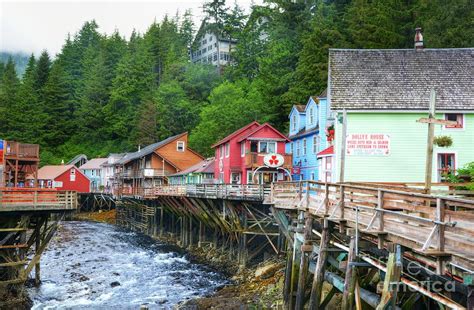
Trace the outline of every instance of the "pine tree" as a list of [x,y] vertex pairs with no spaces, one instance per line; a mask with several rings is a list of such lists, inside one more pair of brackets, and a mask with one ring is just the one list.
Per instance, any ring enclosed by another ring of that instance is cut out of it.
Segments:
[[[290,89],[285,97],[290,105],[297,102],[304,104],[310,95],[317,95],[326,88],[328,67],[328,52],[329,48],[346,47],[348,46],[345,36],[344,27],[341,26],[341,16],[343,12],[337,10],[337,6],[333,4],[326,4],[322,2],[318,5],[315,15],[312,20],[312,30],[302,39],[303,45],[301,52],[300,52],[294,80],[291,84]],[[292,108],[288,105],[287,110]]]
[[20,85],[18,93],[19,113],[18,114],[20,117],[15,121],[18,125],[17,129],[18,131],[17,135],[21,136],[21,140],[30,143],[43,143],[41,142],[43,124],[45,116],[44,113],[44,108],[38,97],[38,93],[35,88],[36,76],[36,60],[33,54],[31,55]]
[[49,148],[57,147],[64,144],[72,135],[73,129],[77,129],[73,121],[73,116],[71,110],[71,99],[68,90],[67,79],[67,75],[60,63],[53,63],[49,76],[43,90],[44,96],[43,106],[45,107],[45,122],[43,130],[43,138],[45,145]]
[[14,136],[14,132],[10,131],[12,127],[17,125],[13,122],[19,117],[15,114],[19,112],[18,105],[18,89],[20,84],[15,67],[15,64],[12,58],[9,58],[4,70],[2,79],[2,83],[0,89],[0,137],[10,139],[8,138],[18,139]]
[[43,88],[45,85],[48,79],[49,74],[51,65],[51,60],[47,51],[45,49],[41,54],[38,60],[35,71],[34,86],[40,97],[42,99],[43,92]]

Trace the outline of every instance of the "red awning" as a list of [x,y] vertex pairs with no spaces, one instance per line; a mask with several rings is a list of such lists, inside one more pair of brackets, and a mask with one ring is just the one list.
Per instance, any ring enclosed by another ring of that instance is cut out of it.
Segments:
[[334,147],[333,145],[325,149],[317,154],[317,157],[320,157],[332,155],[334,154]]

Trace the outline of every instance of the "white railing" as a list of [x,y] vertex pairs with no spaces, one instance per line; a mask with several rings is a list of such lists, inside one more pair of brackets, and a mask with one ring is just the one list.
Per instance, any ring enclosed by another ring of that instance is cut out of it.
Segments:
[[259,200],[263,201],[270,193],[270,185],[248,184],[244,185],[230,184],[191,184],[187,185],[166,185],[143,189],[143,196],[146,198],[155,198],[159,196],[183,196],[190,197],[231,199],[238,200]]

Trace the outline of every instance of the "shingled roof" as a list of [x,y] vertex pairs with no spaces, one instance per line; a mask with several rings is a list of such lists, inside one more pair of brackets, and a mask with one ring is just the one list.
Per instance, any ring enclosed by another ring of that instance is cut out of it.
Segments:
[[426,49],[419,51],[411,49],[372,50],[329,49],[329,93],[332,109],[365,110],[427,110],[429,105],[430,91],[433,87],[437,94],[436,106],[437,110],[474,110],[474,48],[463,48],[459,49]]
[[139,151],[134,152],[130,153],[126,153],[125,156],[118,160],[116,164],[122,165],[139,158],[143,157],[152,153],[159,148],[182,136],[186,134],[187,133],[183,133],[168,138],[162,141],[156,142],[158,143],[151,144],[143,148]]

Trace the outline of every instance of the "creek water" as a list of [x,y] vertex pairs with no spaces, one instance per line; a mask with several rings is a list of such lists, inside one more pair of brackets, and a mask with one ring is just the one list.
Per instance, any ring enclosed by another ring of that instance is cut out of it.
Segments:
[[147,305],[151,309],[167,309],[181,301],[209,294],[228,281],[223,275],[205,266],[190,262],[185,253],[174,247],[160,243],[142,234],[126,231],[109,224],[71,221],[62,223],[60,228],[44,253],[41,260],[41,273],[42,283],[39,288],[29,288],[28,293],[34,304],[32,309],[137,309],[142,305]]

